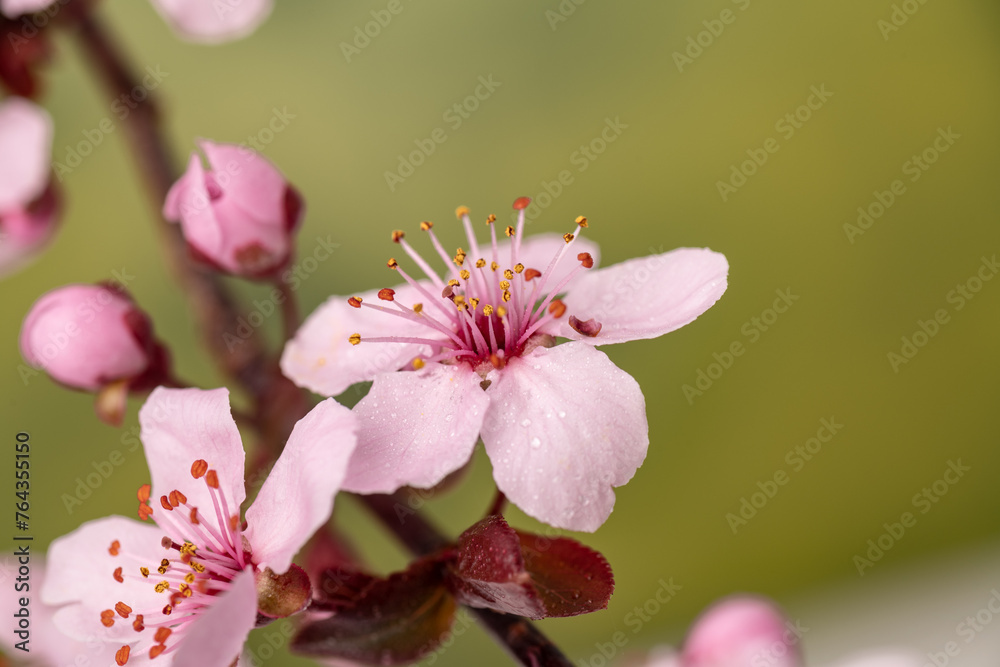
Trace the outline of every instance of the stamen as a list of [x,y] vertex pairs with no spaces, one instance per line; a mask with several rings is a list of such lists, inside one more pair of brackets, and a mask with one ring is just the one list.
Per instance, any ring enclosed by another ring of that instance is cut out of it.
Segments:
[[133,629],[137,632],[141,632],[145,629],[144,622],[144,616],[141,614],[137,614],[135,619],[133,623]]
[[420,223],[420,229],[425,232],[430,230],[433,227],[433,223],[429,221],[424,221]]
[[149,658],[154,659],[164,652],[166,650],[166,646],[162,644],[158,644],[151,647],[149,653]]
[[130,652],[130,648],[128,645],[124,645],[116,652],[115,657],[116,662],[119,667],[124,667],[128,661]]
[[396,258],[390,258],[387,262],[388,269],[389,268],[395,270],[398,268],[398,262],[394,259]]
[[405,236],[405,232],[401,230],[393,230],[391,237],[393,242],[399,244]]
[[206,473],[208,469],[208,465],[206,461],[201,459],[195,461],[192,465],[191,472],[193,478],[198,479],[202,477]]
[[568,323],[573,329],[582,335],[590,337],[596,337],[600,332],[602,328],[602,324],[593,318],[585,321],[581,321],[574,316],[570,316]]
[[119,540],[113,540],[108,550],[111,556],[118,556],[119,554],[121,545]]
[[348,337],[348,341],[353,345],[357,345],[362,341],[361,337],[359,333],[355,333]]
[[513,204],[513,210],[523,210],[527,208],[530,204],[532,200],[528,197],[523,196],[516,199]]
[[564,240],[567,244],[573,241],[575,237],[573,233],[567,233],[562,236]]
[[507,237],[511,237],[515,236],[515,228],[513,227],[508,225],[505,229],[505,233]]
[[378,299],[386,301],[394,301],[395,291],[389,288],[382,288],[378,293]]
[[529,282],[536,278],[541,276],[543,274],[538,270],[531,268],[527,268],[524,274],[524,281]]
[[557,299],[550,303],[548,307],[548,312],[553,315],[555,319],[561,318],[564,313],[565,315],[566,307],[563,301]]
[[123,619],[127,619],[132,612],[132,608],[127,605],[123,602],[119,601],[115,606],[115,610]]
[[140,504],[138,511],[138,515],[140,520],[144,521],[148,519],[153,513],[152,509],[149,505],[145,504]]
[[588,221],[585,216],[579,216],[575,219],[575,223],[580,227],[584,228],[589,227]]
[[582,262],[581,263],[583,267],[589,269],[594,266],[594,261],[592,257],[589,253],[584,252],[577,255],[577,259]]
[[219,483],[217,473],[214,469],[210,469],[206,474],[205,478],[207,486],[213,489],[219,489]]
[[139,487],[137,494],[137,498],[141,503],[145,503],[150,499],[151,488],[149,484],[144,484]]
[[124,583],[124,579],[122,575],[123,569],[122,567],[117,567],[113,573],[113,578],[119,583]]
[[360,308],[363,301],[361,297],[356,296],[352,296],[348,300],[349,305],[355,308]]
[[111,627],[114,625],[114,621],[115,611],[108,609],[110,610],[105,610],[100,613],[101,623],[106,627]]

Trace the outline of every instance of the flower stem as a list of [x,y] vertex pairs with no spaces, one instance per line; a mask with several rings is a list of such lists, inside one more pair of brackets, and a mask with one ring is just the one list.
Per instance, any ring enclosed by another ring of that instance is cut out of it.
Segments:
[[498,489],[489,509],[486,514],[487,517],[495,515],[502,515],[506,507],[507,502],[507,498],[503,492]]
[[[527,667],[572,667],[572,663],[534,624],[521,617],[479,608],[469,608],[491,635],[518,663]],[[428,555],[447,547],[450,541],[433,525],[421,515],[412,510],[401,494],[358,496],[359,500],[397,537],[408,550],[416,556]]]

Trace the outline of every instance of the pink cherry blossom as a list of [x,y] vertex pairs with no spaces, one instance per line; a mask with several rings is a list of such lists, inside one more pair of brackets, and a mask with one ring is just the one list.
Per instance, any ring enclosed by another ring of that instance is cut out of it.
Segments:
[[[406,281],[405,285],[330,300],[313,313],[286,348],[281,361],[284,373],[298,384],[326,396],[337,395],[356,382],[374,380],[369,394],[354,408],[360,419],[359,448],[350,465],[344,488],[361,493],[389,493],[405,485],[429,488],[466,463],[481,436],[492,462],[496,486],[522,510],[539,520],[563,528],[593,532],[607,519],[614,505],[614,488],[628,482],[645,458],[648,440],[644,398],[635,380],[616,366],[594,346],[662,335],[692,321],[720,298],[726,288],[728,265],[724,256],[706,249],[683,248],[597,270],[598,246],[580,237],[589,223],[581,216],[567,235],[542,235],[522,240],[527,197],[514,202],[520,212],[516,228],[505,229],[510,241],[498,242],[494,216],[489,216],[490,241],[480,247],[465,206],[458,210],[469,244],[448,255],[428,222],[420,224],[447,268],[443,278],[409,245],[402,232],[393,232],[393,239],[427,277],[418,282],[393,258],[388,264]],[[572,339],[554,346],[556,336]]]
[[[787,619],[774,603],[762,597],[734,596],[719,601],[708,608],[693,624],[680,652],[676,653],[668,648],[657,649],[643,664],[647,667],[801,667],[803,663],[800,643],[806,630],[799,624]],[[922,662],[916,652],[881,649],[858,654],[836,664],[832,667],[921,667]]]
[[50,160],[53,128],[51,118],[45,110],[22,98],[12,97],[0,104],[0,177],[0,277],[22,268],[49,243],[54,234],[59,211],[59,204],[55,189],[51,182]]
[[302,571],[292,565],[292,559],[314,531],[327,521],[356,441],[356,417],[331,399],[320,404],[296,424],[286,446],[241,523],[239,510],[246,496],[244,485],[244,450],[229,407],[228,390],[158,389],[153,392],[140,412],[141,435],[153,482],[139,488],[139,518],[154,520],[147,524],[117,516],[92,521],[52,543],[49,552],[50,571],[42,590],[43,603],[61,606],[55,620],[63,632],[80,640],[97,634],[115,645],[118,665],[146,663],[227,667],[233,662],[258,618],[258,592],[273,576]]
[[179,37],[190,41],[211,44],[240,39],[254,32],[269,16],[273,7],[273,0],[151,0],[153,5]]
[[234,145],[201,141],[200,145],[211,168],[206,170],[198,153],[193,153],[186,172],[171,188],[164,205],[164,215],[168,220],[180,223],[185,238],[194,255],[221,270],[246,277],[269,277],[287,265],[293,248],[294,232],[302,218],[303,204],[298,193],[272,164],[252,150]]
[[[154,7],[179,37],[192,42],[212,44],[240,39],[254,32],[269,16],[273,8],[273,0],[151,0]],[[10,18],[41,11],[55,4],[55,0],[0,0],[0,13]]]
[[[24,640],[11,629],[0,634],[0,646],[8,657],[29,656],[40,667],[63,667],[67,665],[93,665],[112,664],[115,650],[99,641],[79,641],[65,636],[55,625],[54,616],[57,609],[41,603],[35,596],[30,596],[32,590],[16,591],[14,587],[20,564],[15,557],[0,563],[0,586],[4,586],[4,594],[0,596],[0,615],[10,623],[21,608],[19,603],[20,593],[28,593],[30,626],[25,647],[29,649],[29,655],[16,646]],[[33,582],[43,582],[46,577],[46,565],[42,556],[34,553],[29,547],[28,563],[30,567],[29,588]],[[0,657],[0,664],[5,664]]]

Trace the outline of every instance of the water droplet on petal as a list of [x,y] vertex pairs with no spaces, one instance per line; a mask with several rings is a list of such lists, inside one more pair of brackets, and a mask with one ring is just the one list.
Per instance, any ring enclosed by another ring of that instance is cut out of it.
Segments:
[[521,425],[522,427],[526,427],[530,426],[531,422],[531,420],[526,418],[521,421]]
[[534,437],[530,442],[531,447],[536,448],[536,449],[541,447],[541,441],[538,437]]

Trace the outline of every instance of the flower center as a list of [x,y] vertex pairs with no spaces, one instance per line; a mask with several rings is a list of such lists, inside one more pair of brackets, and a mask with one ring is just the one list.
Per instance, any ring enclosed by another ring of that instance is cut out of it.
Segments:
[[[168,554],[157,563],[149,563],[129,550],[120,540],[113,540],[108,553],[124,562],[111,573],[115,581],[123,585],[127,580],[151,587],[164,597],[164,606],[135,609],[124,601],[119,601],[114,608],[100,612],[101,623],[110,628],[120,619],[131,622],[133,629],[142,636],[136,645],[122,645],[116,654],[116,663],[121,666],[127,663],[132,650],[147,651],[151,659],[170,652],[176,648],[186,626],[213,603],[215,597],[229,588],[231,580],[246,567],[250,556],[242,531],[238,514],[231,514],[226,500],[219,488],[218,475],[200,458],[192,464],[191,473],[194,479],[204,478],[214,507],[206,514],[189,504],[186,496],[176,489],[158,499],[164,512],[157,511],[155,520],[158,526],[176,536],[184,536],[181,543],[166,535],[160,542]],[[140,519],[145,520],[154,515],[150,504],[150,485],[140,486],[138,493]]]
[[[431,353],[413,358],[411,367],[418,370],[428,361],[465,362],[484,375],[491,367],[502,368],[509,359],[542,344],[543,326],[565,315],[566,307],[557,297],[580,271],[594,266],[590,253],[582,252],[576,255],[578,264],[557,282],[550,279],[588,223],[584,216],[576,217],[574,230],[562,236],[565,241],[543,270],[525,266],[521,260],[521,240],[529,198],[521,196],[512,207],[518,211],[517,227],[507,226],[504,233],[511,239],[509,256],[501,258],[498,248],[495,216],[490,215],[487,220],[491,235],[489,250],[481,250],[473,230],[468,207],[461,206],[455,214],[463,223],[468,242],[469,252],[459,247],[453,256],[448,256],[433,230],[433,223],[424,221],[420,226],[429,236],[436,251],[447,266],[446,281],[406,242],[404,231],[393,231],[392,240],[400,245],[431,282],[433,288],[420,283],[405,272],[394,257],[386,263],[423,297],[426,303],[402,304],[393,289],[379,290],[378,299],[393,305],[370,304],[355,296],[347,300],[352,307],[370,308],[423,325],[427,330],[427,336],[362,337],[358,332],[349,337],[350,343],[416,343],[430,346]],[[595,335],[601,325],[592,321],[584,324],[571,316],[569,324],[585,335]]]

